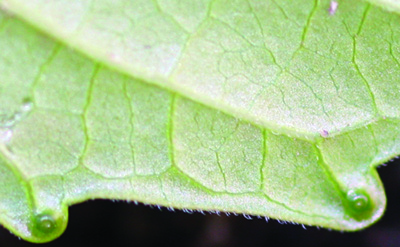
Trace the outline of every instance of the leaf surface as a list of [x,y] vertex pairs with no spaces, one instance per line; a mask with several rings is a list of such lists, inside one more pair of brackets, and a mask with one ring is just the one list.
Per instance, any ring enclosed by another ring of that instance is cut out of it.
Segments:
[[[108,0],[86,1],[2,0],[3,7],[60,40],[55,41],[4,12],[0,16],[0,158],[1,179],[8,185],[0,189],[0,222],[21,237],[34,242],[47,242],[59,236],[67,225],[67,206],[92,198],[103,198],[132,200],[169,207],[197,210],[214,210],[264,216],[341,230],[356,230],[370,225],[382,215],[386,203],[382,185],[375,170],[376,166],[399,154],[400,103],[399,76],[399,16],[359,1],[340,1],[335,15],[329,14],[330,1],[300,1],[295,5],[290,1],[114,1]],[[62,44],[67,44],[89,56],[79,54]]]
[[379,6],[389,11],[395,12],[399,13],[400,11],[400,2],[397,0],[365,0],[371,3]]

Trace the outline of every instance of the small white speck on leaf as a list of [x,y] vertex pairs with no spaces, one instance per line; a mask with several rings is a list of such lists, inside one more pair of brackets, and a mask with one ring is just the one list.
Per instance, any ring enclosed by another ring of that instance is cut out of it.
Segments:
[[6,143],[10,141],[12,137],[13,133],[11,129],[0,129],[0,142]]
[[325,138],[327,138],[329,136],[329,132],[326,130],[322,130],[321,132],[320,130],[320,135]]
[[329,13],[330,15],[334,15],[336,13],[338,6],[338,2],[336,1],[332,1],[330,2]]
[[108,55],[108,56],[111,61],[116,63],[120,63],[122,60],[120,55],[115,53],[111,53],[109,54]]

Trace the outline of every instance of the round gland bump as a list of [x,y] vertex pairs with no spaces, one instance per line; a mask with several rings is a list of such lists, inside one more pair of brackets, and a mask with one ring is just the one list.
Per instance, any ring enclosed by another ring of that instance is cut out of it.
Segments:
[[67,222],[66,214],[61,214],[57,212],[50,210],[46,210],[32,215],[32,220],[29,227],[31,232],[32,238],[31,236],[31,241],[37,243],[45,243],[53,240],[60,236],[64,232]]
[[364,195],[358,195],[352,198],[352,205],[355,210],[360,211],[365,210],[363,209],[367,208],[369,202],[368,198]]
[[45,214],[40,214],[42,215],[37,215],[37,229],[44,233],[49,233],[55,230],[57,226],[57,224],[55,220],[52,216]]
[[28,112],[32,110],[34,104],[32,99],[30,98],[24,98],[22,102],[21,111],[24,112]]
[[363,190],[352,190],[347,193],[347,200],[351,215],[358,220],[364,220],[370,217],[372,212],[373,212],[373,205],[367,193]]

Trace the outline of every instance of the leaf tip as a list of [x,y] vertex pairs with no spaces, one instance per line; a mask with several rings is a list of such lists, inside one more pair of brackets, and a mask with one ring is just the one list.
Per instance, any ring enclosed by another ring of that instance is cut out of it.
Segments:
[[63,215],[57,215],[54,213],[45,211],[47,212],[35,214],[32,220],[30,230],[33,238],[28,240],[38,243],[42,243],[49,242],[59,237],[64,231],[66,227],[67,223],[67,217]]

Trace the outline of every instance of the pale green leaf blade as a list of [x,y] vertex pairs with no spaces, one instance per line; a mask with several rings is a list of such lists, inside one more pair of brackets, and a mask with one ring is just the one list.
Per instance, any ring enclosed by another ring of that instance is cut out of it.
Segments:
[[[335,15],[329,15],[330,1],[299,1],[295,4],[291,1],[148,1],[108,0],[86,1],[2,0],[5,6],[25,19],[66,43],[93,57],[135,77],[180,93],[196,101],[279,132],[301,137],[316,138],[323,129],[334,135],[344,129],[354,129],[376,120],[383,116],[398,117],[399,113],[395,106],[399,104],[398,93],[394,93],[396,97],[386,97],[386,87],[398,87],[389,83],[399,76],[399,66],[396,57],[397,40],[398,16],[370,6],[362,1],[340,1]],[[381,66],[370,65],[371,60],[384,61],[390,66],[384,74],[389,81],[376,80],[373,76],[382,74]],[[377,57],[364,47],[374,47]],[[381,39],[375,39],[376,32],[380,33]]]
[[400,1],[396,0],[366,0],[373,4],[375,4],[389,11],[393,11],[399,13],[400,13]]

